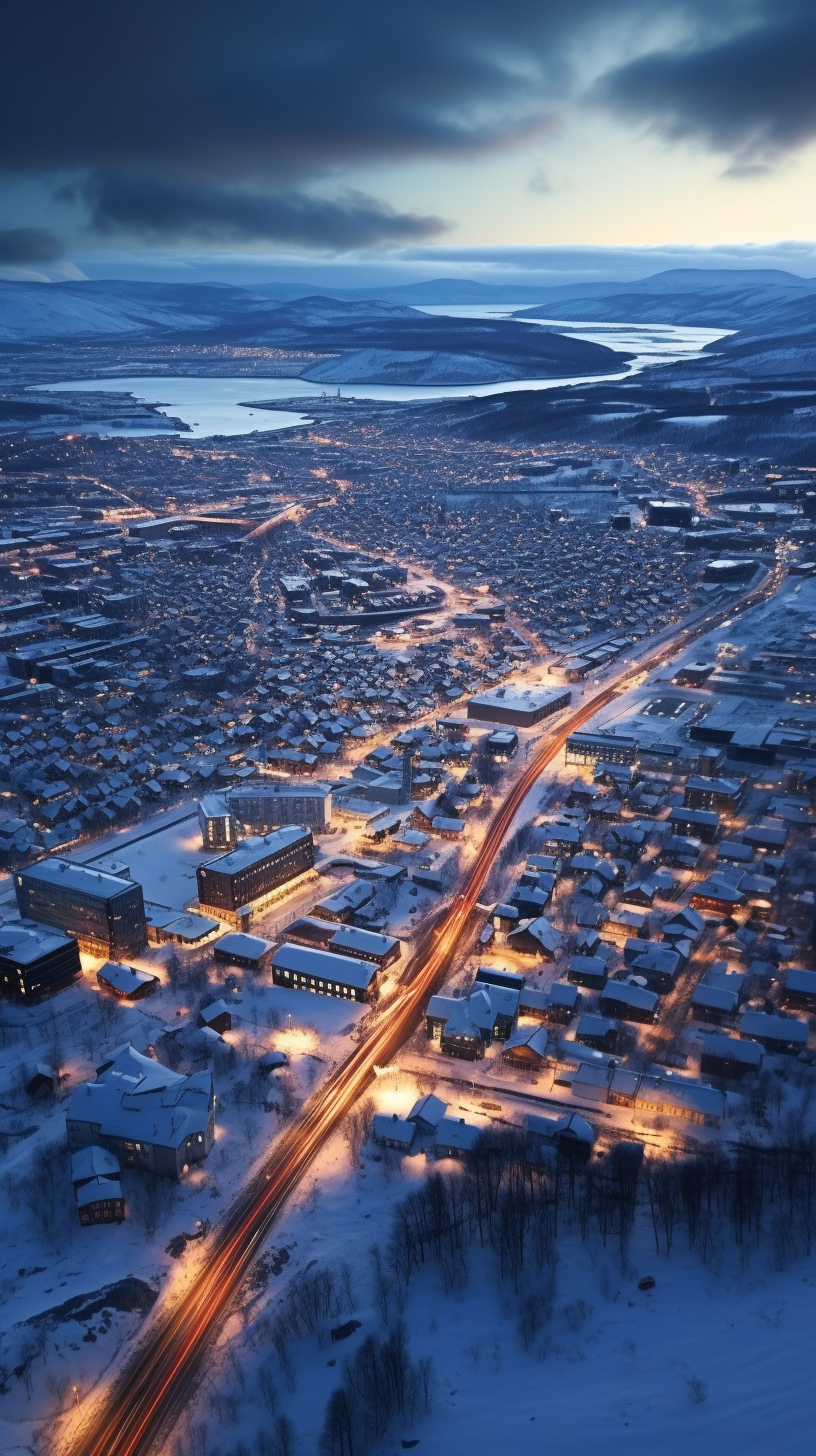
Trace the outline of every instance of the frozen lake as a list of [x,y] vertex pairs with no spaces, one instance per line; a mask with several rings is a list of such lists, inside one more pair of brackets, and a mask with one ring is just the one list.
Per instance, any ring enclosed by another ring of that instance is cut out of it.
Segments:
[[[208,438],[215,435],[243,435],[258,431],[277,431],[306,424],[309,416],[297,409],[318,407],[322,399],[339,398],[396,402],[415,402],[488,396],[528,390],[548,390],[622,379],[654,366],[698,357],[705,346],[724,336],[728,331],[655,324],[611,324],[519,319],[520,326],[557,328],[561,333],[635,354],[635,359],[614,373],[574,377],[518,380],[477,385],[431,386],[348,384],[328,388],[301,378],[146,376],[74,380],[41,387],[54,392],[123,392],[158,408],[165,416],[185,422],[184,438]],[[455,306],[424,308],[425,313],[461,317],[513,318],[521,304],[514,308]],[[98,434],[131,436],[151,434],[150,429],[99,427]],[[281,409],[259,409],[260,401],[280,401]]]

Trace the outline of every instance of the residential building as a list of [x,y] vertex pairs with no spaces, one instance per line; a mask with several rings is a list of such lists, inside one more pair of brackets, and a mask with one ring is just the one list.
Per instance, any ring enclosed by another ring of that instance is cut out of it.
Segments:
[[159,977],[146,971],[138,969],[122,963],[108,961],[97,971],[97,981],[102,988],[111,992],[119,999],[134,1001],[149,995],[156,991],[160,984]]
[[404,1153],[410,1153],[417,1133],[416,1123],[398,1117],[395,1113],[390,1116],[386,1114],[375,1114],[373,1121],[373,1140],[382,1146],[388,1147]]
[[245,967],[258,972],[265,968],[274,945],[272,941],[259,937],[236,931],[222,936],[213,947],[213,953],[216,960]]
[[751,1040],[731,1037],[718,1033],[706,1033],[703,1039],[703,1047],[701,1055],[701,1072],[705,1075],[710,1075],[728,1079],[741,1080],[760,1071],[763,1060],[763,1048],[759,1043]]
[[121,1188],[119,1161],[113,1153],[103,1147],[91,1145],[83,1148],[73,1154],[71,1161],[71,1173],[80,1224],[85,1225],[104,1223],[121,1222],[125,1215],[125,1203]]
[[659,998],[657,994],[643,987],[626,982],[614,980],[608,980],[602,992],[599,1003],[601,1015],[628,1021],[652,1023],[657,1019],[657,1009]]
[[565,750],[565,760],[567,764],[594,765],[601,763],[608,764],[631,765],[637,759],[638,745],[637,740],[633,737],[608,733],[579,732],[568,735]]
[[225,794],[212,793],[204,796],[199,800],[197,812],[204,847],[208,849],[229,849],[236,844],[238,836],[234,817]]
[[265,835],[275,828],[288,825],[306,826],[317,832],[330,828],[332,820],[332,786],[329,782],[307,781],[294,782],[270,778],[262,781],[247,781],[226,793],[225,798],[239,832],[245,835]]
[[111,1053],[97,1070],[96,1080],[80,1085],[71,1097],[67,1111],[67,1134],[70,1148],[74,1151],[97,1144],[116,1155],[121,1164],[179,1180],[191,1165],[205,1160],[214,1140],[214,1092],[211,1072],[205,1071],[183,1077],[136,1051],[131,1044],[124,1044]]

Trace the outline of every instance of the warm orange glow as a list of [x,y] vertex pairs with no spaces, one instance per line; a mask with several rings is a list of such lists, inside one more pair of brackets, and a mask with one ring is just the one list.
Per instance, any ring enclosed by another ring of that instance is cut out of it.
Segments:
[[[390,1062],[416,1028],[429,996],[436,991],[466,930],[495,859],[525,799],[544,769],[557,758],[571,735],[643,676],[662,666],[682,646],[711,630],[727,614],[712,612],[688,629],[676,629],[634,670],[624,667],[619,675],[531,746],[530,758],[491,821],[471,866],[463,889],[424,934],[401,979],[401,993],[372,1021],[370,1029],[346,1060],[310,1098],[233,1205],[210,1244],[208,1261],[185,1288],[171,1291],[164,1308],[127,1369],[99,1403],[84,1432],[69,1444],[73,1456],[142,1456],[174,1420],[202,1364],[204,1355],[273,1222],[315,1157],[360,1095],[375,1081],[376,1071]],[[769,573],[760,585],[740,600],[745,607],[769,597],[779,580]]]

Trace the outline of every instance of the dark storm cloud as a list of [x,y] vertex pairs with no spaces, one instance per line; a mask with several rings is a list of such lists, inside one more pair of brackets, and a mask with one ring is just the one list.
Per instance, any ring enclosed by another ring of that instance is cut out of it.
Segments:
[[357,190],[345,189],[339,196],[325,199],[294,191],[259,193],[240,189],[162,179],[127,173],[95,173],[78,191],[90,207],[92,225],[100,232],[123,230],[155,238],[191,238],[220,243],[248,242],[272,237],[284,244],[310,244],[336,250],[425,238],[445,231],[445,222],[432,216],[400,213]]
[[137,8],[112,5],[109,0],[13,0],[0,68],[0,166],[21,175],[74,177],[96,223],[165,237],[240,238],[346,247],[437,236],[440,219],[396,212],[373,199],[341,197],[330,203],[313,200],[333,192],[332,179],[351,165],[477,154],[545,132],[568,69],[564,57],[577,23],[603,10],[603,0],[572,0],[568,21],[558,0],[422,0],[385,5],[381,0],[315,0],[306,7],[260,0],[143,1]]
[[670,140],[695,140],[735,158],[729,170],[733,175],[753,175],[783,154],[808,142],[816,135],[816,9],[812,0],[800,6],[781,4],[772,8],[764,19],[758,17],[750,28],[708,46],[650,53],[610,73],[600,81],[595,93],[627,119],[645,121]]
[[17,228],[0,231],[0,266],[17,266],[37,263],[44,264],[56,261],[62,257],[63,249],[59,239],[50,231],[37,228]]
[[559,39],[573,34],[576,24],[603,9],[603,0],[573,0],[567,24],[554,0],[416,0],[390,5],[378,0],[315,0],[307,6],[256,0],[172,0],[145,0],[137,7],[113,6],[108,1],[12,0],[12,23],[6,22],[0,94],[0,160],[15,168],[38,170],[122,166],[203,169],[209,177],[253,174],[299,176],[350,162],[480,150],[539,128],[546,119]]
[[[21,177],[71,177],[94,226],[171,239],[254,240],[347,248],[369,244],[410,242],[439,233],[440,219],[396,211],[372,198],[336,194],[333,182],[348,167],[480,154],[546,134],[559,110],[580,92],[576,69],[608,39],[607,74],[593,93],[623,116],[651,122],[672,138],[694,136],[730,151],[743,169],[807,139],[814,131],[812,87],[803,81],[813,56],[813,26],[800,0],[727,0],[689,0],[466,0],[345,0],[314,0],[307,6],[268,0],[143,0],[138,7],[111,4],[109,0],[9,0],[0,65],[0,168]],[[667,22],[686,37],[685,50],[660,51],[653,37]],[[620,56],[650,47],[655,50],[622,66]]]

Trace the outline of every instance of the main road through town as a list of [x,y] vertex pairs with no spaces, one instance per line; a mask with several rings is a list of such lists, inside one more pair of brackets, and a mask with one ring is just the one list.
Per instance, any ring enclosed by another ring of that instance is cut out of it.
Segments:
[[68,1419],[58,1446],[71,1456],[146,1456],[166,1439],[185,1404],[197,1388],[202,1365],[273,1222],[326,1141],[375,1076],[375,1068],[389,1063],[415,1030],[428,999],[439,986],[464,935],[495,858],[527,796],[546,767],[559,755],[568,737],[640,679],[727,618],[768,598],[780,584],[783,569],[779,564],[758,585],[722,609],[705,608],[642,645],[640,655],[555,726],[546,729],[491,821],[458,896],[421,938],[394,999],[374,1017],[372,1027],[345,1062],[330,1075],[275,1144],[265,1162],[252,1175],[208,1243],[208,1257],[194,1278],[167,1295],[129,1361],[109,1383]]

